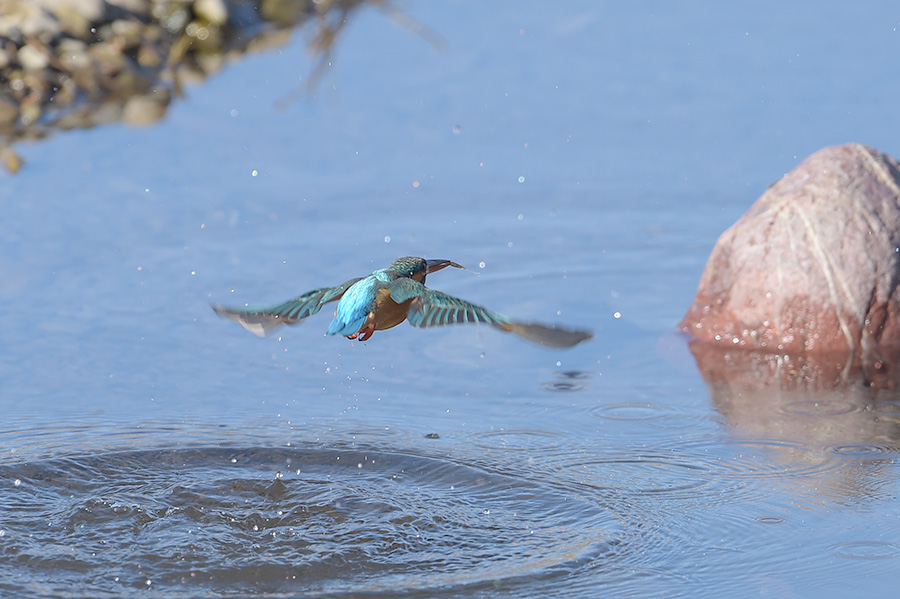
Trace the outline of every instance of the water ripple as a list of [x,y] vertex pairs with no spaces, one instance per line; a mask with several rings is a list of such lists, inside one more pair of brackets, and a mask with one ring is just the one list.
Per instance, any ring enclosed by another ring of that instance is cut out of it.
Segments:
[[590,411],[594,416],[603,419],[621,422],[632,422],[651,425],[666,428],[680,428],[694,426],[707,418],[706,414],[695,413],[682,406],[674,407],[670,405],[652,402],[641,402],[636,401],[597,405]]
[[805,400],[786,403],[782,408],[785,413],[806,416],[822,417],[827,416],[837,416],[852,413],[858,409],[855,405],[849,402],[835,399],[820,400],[812,401]]
[[0,578],[23,592],[66,593],[90,581],[93,596],[117,596],[129,589],[153,587],[172,596],[199,596],[238,592],[260,594],[328,594],[360,591],[393,595],[403,592],[514,584],[517,579],[553,576],[588,560],[611,554],[622,539],[620,517],[594,502],[517,478],[437,459],[392,453],[340,450],[202,448],[127,452],[25,463],[0,468],[0,504],[4,513],[0,549]]
[[789,476],[808,476],[817,475],[838,467],[839,463],[830,453],[817,450],[800,443],[782,440],[744,440],[735,439],[722,441],[703,441],[685,444],[678,447],[679,451],[687,452],[704,460],[712,471],[719,475],[735,478],[774,478],[783,479]]
[[598,490],[606,490],[627,495],[665,495],[666,499],[697,497],[701,489],[711,484],[712,480],[708,475],[708,470],[704,464],[690,457],[661,453],[643,452],[645,453],[616,453],[566,465],[568,477],[574,475],[580,483]]
[[829,548],[833,554],[838,557],[850,559],[869,560],[876,560],[900,557],[900,545],[895,543],[875,541],[852,541],[833,545]]
[[565,371],[558,371],[554,373],[556,380],[542,383],[540,387],[544,390],[554,392],[575,392],[584,390],[588,387],[586,381],[592,377],[593,373],[589,371],[577,370],[569,370]]
[[871,409],[872,412],[883,418],[894,420],[900,419],[900,401],[896,400],[879,400]]
[[898,448],[872,442],[874,443],[848,443],[828,446],[826,449],[831,452],[842,457],[860,459],[881,459],[890,458],[898,453]]
[[524,450],[531,451],[552,449],[559,446],[565,438],[558,432],[535,430],[502,429],[494,431],[482,432],[473,434],[470,438],[476,446],[486,449],[515,450]]

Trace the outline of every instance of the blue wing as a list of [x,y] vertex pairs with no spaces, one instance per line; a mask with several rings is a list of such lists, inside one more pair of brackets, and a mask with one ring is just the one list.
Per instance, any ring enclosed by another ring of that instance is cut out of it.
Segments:
[[321,288],[313,290],[276,306],[259,308],[255,307],[243,308],[231,308],[215,305],[211,308],[219,315],[233,320],[248,330],[261,337],[283,324],[295,324],[301,320],[320,311],[324,304],[340,299],[351,286],[361,279],[356,277],[336,287]]
[[429,289],[416,282],[420,290],[405,282],[397,293],[392,292],[392,297],[396,302],[400,298],[412,299],[407,318],[413,326],[426,327],[468,323],[482,323],[491,325],[500,330],[513,333],[532,342],[549,347],[570,347],[593,337],[593,332],[586,330],[570,329],[536,323],[528,323],[518,322],[486,308],[447,294]]

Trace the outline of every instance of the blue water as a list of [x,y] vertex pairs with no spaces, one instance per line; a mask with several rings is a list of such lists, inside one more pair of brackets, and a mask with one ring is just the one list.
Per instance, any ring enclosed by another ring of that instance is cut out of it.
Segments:
[[[298,93],[316,65],[303,28],[284,46],[244,56],[201,84],[189,85],[163,121],[148,129],[112,125],[16,146],[26,163],[19,175],[0,178],[0,302],[0,528],[1,590],[49,595],[111,596],[146,587],[165,596],[407,594],[411,596],[871,596],[892,590],[900,553],[897,463],[900,395],[863,389],[742,392],[707,388],[684,339],[675,334],[716,238],[775,180],[822,146],[857,140],[899,157],[896,64],[900,15],[893,3],[759,3],[741,9],[713,2],[679,4],[404,2],[401,9],[441,37],[438,45],[374,7],[353,13],[321,78],[309,94]],[[386,266],[401,254],[452,259],[481,274],[451,269],[429,275],[429,285],[517,318],[590,327],[596,338],[571,350],[547,350],[488,328],[390,329],[364,343],[326,336],[328,312],[262,340],[212,313],[208,304],[273,303]]]

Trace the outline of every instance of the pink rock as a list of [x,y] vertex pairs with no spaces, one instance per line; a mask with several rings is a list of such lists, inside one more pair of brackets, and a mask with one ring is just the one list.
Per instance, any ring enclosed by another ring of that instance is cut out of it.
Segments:
[[850,352],[866,354],[900,344],[900,182],[900,165],[896,160],[872,148],[856,143],[825,148],[810,156],[776,183],[717,241],[700,282],[697,294],[680,327],[698,340],[729,347],[785,353],[810,352]]

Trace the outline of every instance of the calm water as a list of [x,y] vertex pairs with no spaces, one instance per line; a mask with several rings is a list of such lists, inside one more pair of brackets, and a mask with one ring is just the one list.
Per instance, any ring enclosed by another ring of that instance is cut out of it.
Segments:
[[[814,597],[871,596],[893,591],[900,558],[897,451],[900,447],[900,395],[851,385],[839,390],[785,389],[773,382],[706,386],[684,339],[671,332],[689,304],[713,242],[773,181],[822,146],[856,140],[900,156],[895,60],[900,44],[900,13],[894,3],[758,4],[739,12],[710,2],[683,7],[580,3],[550,8],[544,3],[408,2],[403,10],[444,39],[439,48],[373,8],[355,13],[316,92],[288,102],[313,69],[303,30],[281,48],[246,56],[177,101],[164,121],[147,130],[118,126],[64,133],[18,149],[28,163],[17,176],[0,178],[3,217],[0,221],[0,410],[0,592],[36,596],[119,597],[139,588],[167,597],[268,596],[737,596]],[[428,284],[519,318],[590,326],[597,338],[569,351],[543,349],[490,329],[471,327],[419,330],[404,325],[361,343],[324,336],[327,314],[263,340],[212,314],[208,303],[269,303],[368,272],[406,254],[453,259],[481,273],[441,271]]]

